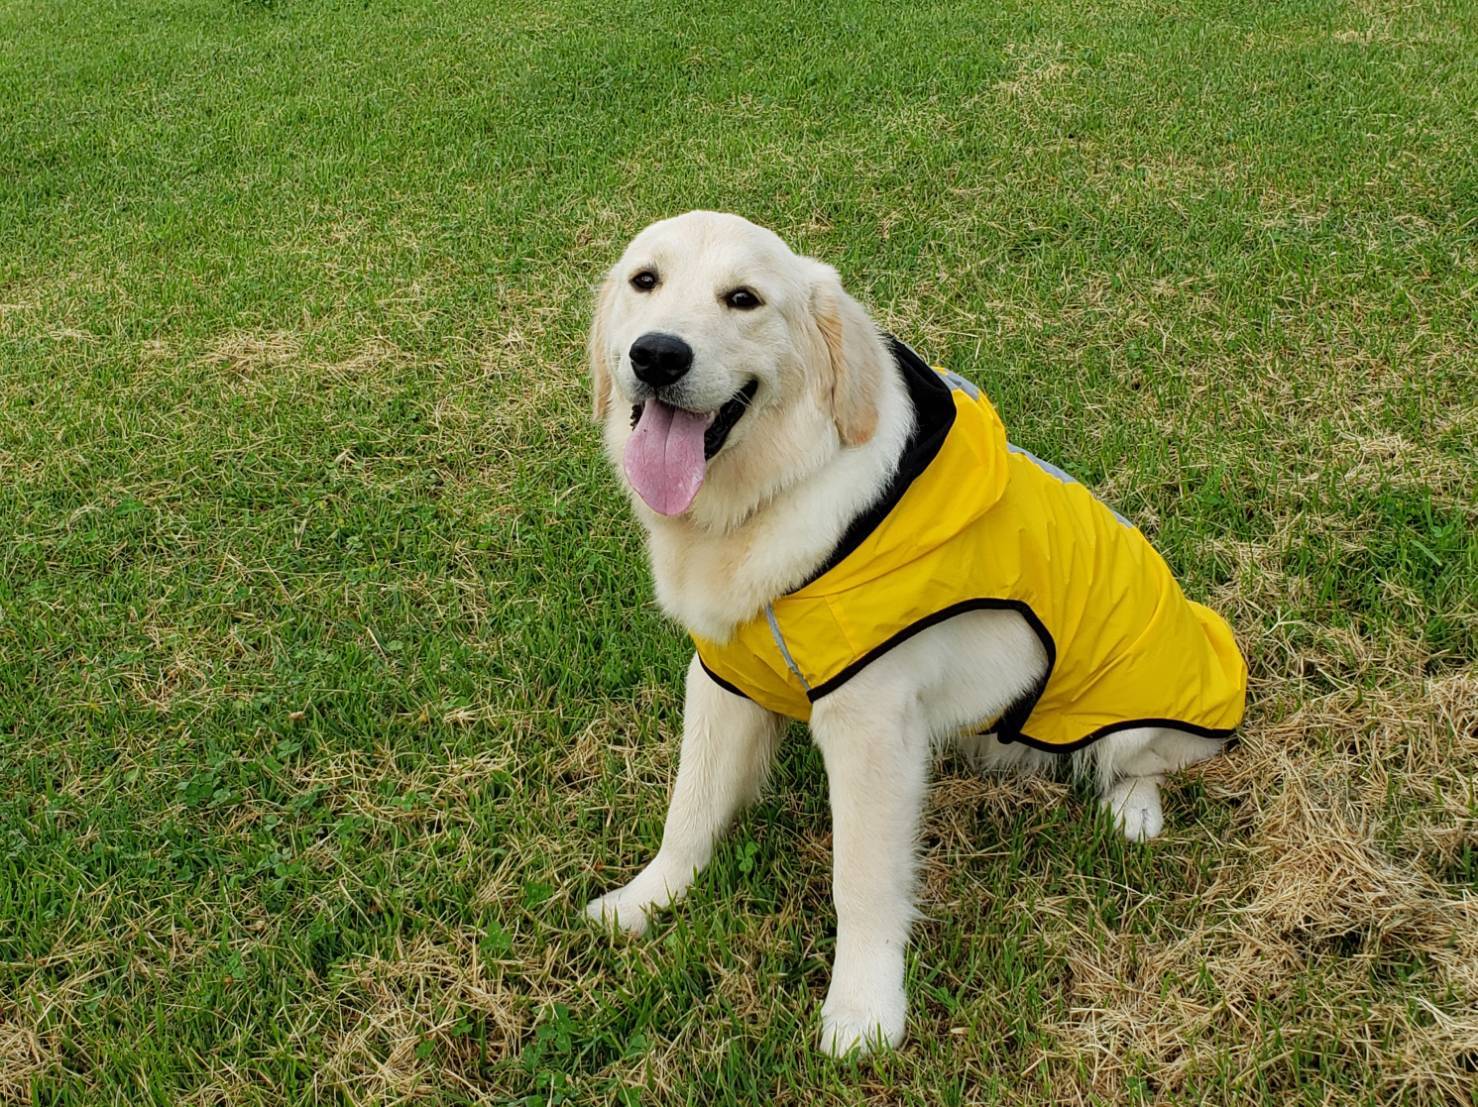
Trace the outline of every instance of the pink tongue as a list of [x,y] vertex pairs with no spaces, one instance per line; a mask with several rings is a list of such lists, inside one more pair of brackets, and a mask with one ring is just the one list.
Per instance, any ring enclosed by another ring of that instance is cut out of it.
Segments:
[[647,401],[624,453],[624,470],[633,487],[649,507],[663,515],[678,515],[688,509],[702,484],[705,474],[704,434],[713,417],[709,415],[698,415],[652,400]]

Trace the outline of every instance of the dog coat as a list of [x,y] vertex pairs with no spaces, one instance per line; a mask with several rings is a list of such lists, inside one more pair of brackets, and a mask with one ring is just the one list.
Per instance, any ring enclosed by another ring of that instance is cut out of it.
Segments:
[[1059,752],[1077,749],[1114,731],[1143,726],[1169,726],[1211,738],[1227,737],[1243,718],[1247,669],[1227,623],[1213,611],[1187,599],[1164,561],[1140,532],[1065,473],[1009,443],[997,411],[977,387],[954,374],[932,369],[895,339],[892,351],[915,405],[916,423],[896,476],[878,502],[850,525],[832,556],[808,581],[774,601],[722,643],[693,636],[702,667],[722,686],[775,712],[806,721],[814,705],[883,654],[924,629],[967,611],[1001,609],[1019,612],[1042,642],[1048,662],[1045,677],[1029,695],[996,720],[980,720],[1002,740]]

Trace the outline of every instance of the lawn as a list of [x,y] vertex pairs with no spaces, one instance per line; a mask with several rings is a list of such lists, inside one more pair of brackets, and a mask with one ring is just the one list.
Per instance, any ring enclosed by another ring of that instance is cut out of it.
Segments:
[[[1478,12],[1471,2],[1160,0],[720,4],[0,0],[0,1104],[472,1103],[775,1104],[1473,1104],[1478,1098]],[[1252,665],[1252,704],[1240,747],[1167,790],[1167,835],[1147,848],[1122,844],[1069,781],[988,779],[943,759],[926,822],[922,922],[909,960],[910,1039],[897,1055],[836,1064],[813,1048],[832,947],[827,809],[819,756],[796,729],[773,787],[683,903],[640,942],[609,939],[580,917],[585,900],[631,876],[659,843],[688,647],[654,609],[641,543],[590,425],[582,349],[592,283],[647,221],[697,206],[741,211],[830,262],[884,325],[991,393],[1020,443],[1090,482],[1157,542],[1191,593],[1229,616]]]

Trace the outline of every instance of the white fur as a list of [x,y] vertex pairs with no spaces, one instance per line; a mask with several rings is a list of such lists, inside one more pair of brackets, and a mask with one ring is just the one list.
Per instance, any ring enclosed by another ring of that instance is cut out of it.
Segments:
[[[635,239],[602,290],[590,341],[598,412],[604,415],[607,445],[618,472],[637,385],[625,353],[634,337],[653,329],[679,334],[696,350],[690,384],[695,410],[719,406],[752,375],[761,382],[753,403],[717,456],[689,513],[675,518],[659,516],[631,497],[647,535],[659,604],[690,631],[719,641],[810,574],[835,546],[850,520],[875,498],[894,470],[914,420],[910,403],[876,332],[828,266],[792,254],[776,236],[734,216],[697,212],[655,224]],[[966,612],[913,636],[815,704],[810,728],[826,764],[832,813],[837,940],[831,985],[822,1007],[822,1048],[835,1055],[901,1042],[905,1032],[904,952],[914,911],[915,845],[933,745],[954,740],[983,767],[1031,772],[1051,766],[1059,756],[984,736],[959,737],[962,729],[999,716],[1039,679],[1047,661],[1036,635],[1014,611]],[[715,840],[764,783],[781,725],[780,718],[716,686],[694,659],[688,672],[681,756],[660,850],[632,882],[590,903],[587,912],[637,934],[646,930],[652,913],[679,899],[711,856]],[[1171,730],[1144,728],[1110,735],[1071,757],[1074,770],[1095,780],[1104,808],[1133,842],[1155,837],[1163,825],[1157,785],[1164,774],[1216,753],[1221,744]],[[756,289],[765,305],[739,314],[723,307],[722,294],[737,284]],[[662,285],[645,294],[625,286],[630,274],[648,265],[661,271]]]

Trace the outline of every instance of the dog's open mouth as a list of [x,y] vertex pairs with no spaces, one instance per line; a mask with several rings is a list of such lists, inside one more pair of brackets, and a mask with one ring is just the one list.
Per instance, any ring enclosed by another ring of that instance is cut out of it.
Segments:
[[632,407],[633,433],[626,446],[622,467],[634,489],[648,506],[662,515],[677,515],[687,510],[705,479],[707,462],[721,449],[738,420],[743,416],[757,389],[757,381],[751,380],[715,412],[697,413],[672,406],[655,397]]

